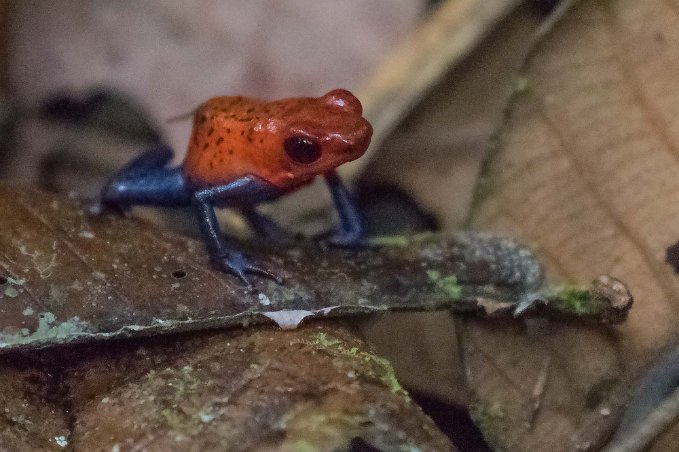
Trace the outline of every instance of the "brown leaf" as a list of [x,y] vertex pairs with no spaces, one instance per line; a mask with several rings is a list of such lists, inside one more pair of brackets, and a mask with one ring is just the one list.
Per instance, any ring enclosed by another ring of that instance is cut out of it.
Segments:
[[450,443],[400,386],[388,361],[378,356],[348,328],[327,322],[289,332],[264,327],[187,335],[164,335],[134,340],[79,344],[21,353],[9,353],[0,358],[0,401],[4,410],[0,413],[0,449],[16,451],[93,450],[215,450],[346,450],[366,444],[385,450],[416,449],[430,451],[455,450]]
[[[465,357],[469,380],[477,396],[476,417],[497,446],[509,450],[569,450],[600,445],[609,434],[632,381],[641,374],[663,346],[677,338],[679,279],[665,259],[667,251],[679,241],[679,92],[676,85],[679,70],[679,2],[618,0],[605,2],[581,1],[537,43],[521,81],[522,92],[513,104],[497,150],[486,169],[472,226],[512,234],[536,246],[545,260],[549,277],[589,282],[596,273],[609,273],[628,282],[637,304],[625,325],[608,330],[552,324],[507,328],[473,322],[466,323],[464,334]],[[541,409],[531,427],[524,424],[533,389],[545,356],[552,359]]]
[[[513,241],[484,234],[464,234],[381,240],[382,245],[361,251],[327,250],[306,242],[288,248],[269,243],[259,247],[242,245],[259,266],[271,269],[286,279],[283,285],[262,277],[255,279],[257,292],[247,292],[236,277],[213,269],[200,242],[157,230],[148,224],[114,214],[92,217],[78,202],[38,192],[0,189],[0,299],[0,351],[138,335],[275,322],[283,328],[295,328],[303,319],[404,309],[417,310],[445,309],[491,316],[511,316],[518,301],[525,299],[550,299],[550,289],[544,286],[540,264],[529,250]],[[545,315],[590,316],[605,321],[623,321],[631,300],[628,295],[620,308],[593,291],[587,302],[592,312],[577,312],[558,302],[558,295],[546,307]]]
[[65,394],[58,382],[40,362],[32,357],[18,356],[7,356],[0,359],[0,423],[0,449],[16,451],[60,451],[67,445],[70,434],[69,416],[60,400]]
[[374,354],[349,329],[326,323],[287,332],[260,328],[181,338],[166,336],[143,342],[135,341],[111,347],[94,346],[66,354],[74,363],[66,372],[63,384],[70,389],[73,408],[77,414],[70,440],[78,450],[111,450],[117,445],[122,450],[249,450],[346,450],[352,442],[361,441],[383,450],[417,449],[431,451],[454,450],[448,440],[409,398],[398,383],[388,362]]

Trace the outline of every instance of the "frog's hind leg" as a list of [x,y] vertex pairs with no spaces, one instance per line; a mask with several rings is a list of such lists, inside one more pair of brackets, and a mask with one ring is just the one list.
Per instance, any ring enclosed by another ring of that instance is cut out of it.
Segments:
[[268,216],[258,212],[254,206],[248,206],[240,209],[252,231],[259,236],[268,239],[278,242],[285,243],[291,242],[298,237],[287,231],[271,218]]
[[160,145],[145,152],[122,168],[106,185],[101,192],[100,207],[112,207],[123,210],[135,205],[181,206],[190,204],[191,200],[180,168],[167,168],[166,166],[172,158],[173,154],[171,149],[166,146]]
[[172,149],[165,145],[159,144],[148,149],[127,164],[113,176],[112,180],[135,178],[144,175],[148,170],[152,169],[163,168],[173,159],[173,153]]

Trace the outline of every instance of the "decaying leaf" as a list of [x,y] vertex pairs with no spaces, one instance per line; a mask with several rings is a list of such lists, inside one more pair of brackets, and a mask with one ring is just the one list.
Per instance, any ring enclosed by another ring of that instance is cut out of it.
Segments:
[[325,323],[287,332],[265,327],[232,331],[184,340],[158,339],[145,344],[138,341],[111,351],[92,347],[65,378],[72,390],[78,414],[71,439],[82,450],[112,450],[116,445],[122,450],[141,448],[151,451],[180,450],[347,450],[350,444],[366,444],[384,450],[453,450],[452,446],[400,387],[388,362],[372,353],[350,330]]
[[632,300],[624,285],[612,279],[599,280],[590,290],[565,290],[545,284],[540,264],[530,250],[513,241],[485,234],[469,234],[381,239],[374,246],[362,251],[327,250],[306,242],[288,248],[271,243],[258,247],[242,245],[259,266],[273,270],[285,279],[284,285],[262,277],[255,279],[257,291],[247,292],[238,279],[212,268],[200,242],[160,231],[145,223],[115,214],[91,216],[78,201],[34,191],[23,192],[6,188],[0,191],[0,272],[0,351],[74,342],[273,322],[285,329],[296,327],[303,319],[408,309],[413,310],[449,309],[492,317],[523,315],[586,317],[609,323],[624,321]]
[[[579,2],[538,42],[526,66],[521,88],[485,173],[472,223],[473,227],[510,233],[537,247],[551,277],[574,281],[590,280],[594,273],[607,272],[628,282],[638,304],[625,325],[608,330],[569,325],[535,323],[507,328],[473,321],[465,323],[463,336],[467,372],[477,400],[474,415],[496,447],[509,450],[587,450],[604,443],[617,421],[621,406],[629,396],[631,384],[667,344],[676,341],[679,324],[679,283],[671,251],[679,239],[679,92],[675,83],[679,74],[679,2],[618,0],[603,2],[590,0]],[[549,356],[551,364],[540,410],[531,425],[524,424],[542,362]]]
[[70,434],[70,419],[66,404],[60,403],[66,394],[56,378],[46,370],[40,360],[29,356],[10,355],[0,358],[0,438],[0,448],[4,450],[23,451],[21,450],[51,451],[62,450],[67,445]]
[[272,327],[262,327],[186,335],[163,335],[152,338],[84,344],[5,354],[0,360],[3,410],[1,414],[0,449],[16,451],[97,450],[201,451],[282,450],[355,450],[367,445],[385,450],[454,451],[452,445],[400,386],[389,363],[375,354],[353,331],[338,324],[326,322],[288,332]]

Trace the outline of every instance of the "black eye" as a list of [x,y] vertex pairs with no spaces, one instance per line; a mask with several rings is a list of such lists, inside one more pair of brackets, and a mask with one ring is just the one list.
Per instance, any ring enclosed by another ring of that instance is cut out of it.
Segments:
[[289,157],[298,163],[307,164],[313,163],[321,157],[321,149],[317,142],[308,137],[299,135],[293,135],[285,140],[284,145],[285,150]]

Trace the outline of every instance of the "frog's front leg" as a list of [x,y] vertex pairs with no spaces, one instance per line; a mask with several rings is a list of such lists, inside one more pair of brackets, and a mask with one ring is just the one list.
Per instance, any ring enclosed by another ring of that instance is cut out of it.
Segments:
[[[253,288],[246,276],[247,273],[256,273],[269,277],[282,285],[282,279],[267,270],[252,264],[248,258],[234,249],[225,241],[219,226],[214,209],[216,205],[228,205],[230,201],[235,203],[246,198],[257,195],[262,187],[258,185],[258,181],[248,176],[226,185],[197,191],[193,196],[193,202],[198,215],[201,232],[211,258],[224,271],[232,272],[242,280],[248,288]],[[269,187],[264,187],[265,192]]]
[[334,170],[325,174],[324,176],[332,196],[334,204],[339,215],[340,223],[339,230],[326,241],[332,245],[346,247],[360,247],[365,245],[364,236],[364,231],[361,217],[353,201],[349,192],[341,180],[338,174]]

